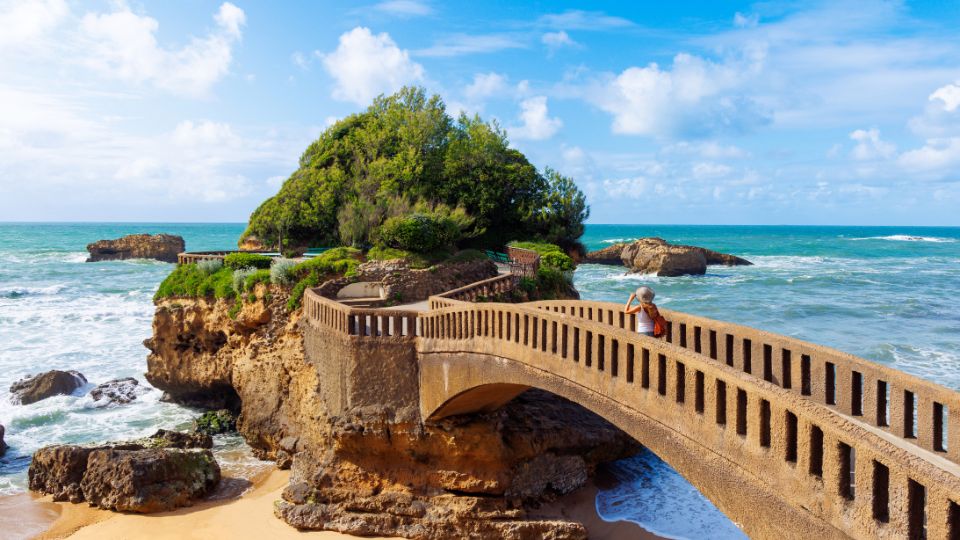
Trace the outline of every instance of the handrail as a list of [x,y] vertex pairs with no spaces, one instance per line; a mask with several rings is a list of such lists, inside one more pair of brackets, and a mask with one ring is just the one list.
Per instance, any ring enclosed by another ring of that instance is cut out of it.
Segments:
[[336,331],[343,334],[360,338],[409,337],[420,335],[419,312],[408,310],[388,310],[350,307],[321,295],[314,289],[306,289],[303,299],[303,312],[309,324],[317,328],[323,328]]
[[[931,382],[832,348],[736,324],[664,309],[659,309],[668,322],[666,341],[777,385],[786,390],[838,411],[956,463],[960,463],[960,393]],[[625,329],[635,328],[635,316],[625,316],[622,305],[606,302],[572,301],[544,301],[531,303],[532,307],[571,315]]]
[[860,419],[838,413],[835,408],[674,343],[654,339],[616,325],[607,303],[583,302],[611,318],[608,324],[542,305],[486,303],[474,304],[459,303],[421,314],[423,332],[420,348],[425,352],[478,351],[520,361],[562,376],[670,426],[683,416],[684,436],[710,446],[712,450],[775,489],[790,488],[790,497],[812,513],[844,531],[858,525],[875,535],[944,538],[960,530],[960,467],[937,454],[905,446],[888,431],[872,428]]

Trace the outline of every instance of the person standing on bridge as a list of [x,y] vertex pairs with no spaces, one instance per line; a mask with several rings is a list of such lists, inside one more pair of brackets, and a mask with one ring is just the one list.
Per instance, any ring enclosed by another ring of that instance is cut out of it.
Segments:
[[[631,294],[624,309],[625,314],[637,314],[637,332],[641,334],[653,337],[661,337],[665,332],[665,320],[659,312],[657,306],[653,302],[656,293],[649,287],[643,286],[638,288],[635,292]],[[639,301],[637,306],[632,306],[635,299]]]

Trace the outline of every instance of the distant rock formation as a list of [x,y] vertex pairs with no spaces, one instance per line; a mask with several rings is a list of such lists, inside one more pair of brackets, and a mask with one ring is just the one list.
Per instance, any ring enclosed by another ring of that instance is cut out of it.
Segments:
[[4,439],[5,430],[4,426],[0,423],[0,458],[4,455],[7,448]]
[[81,373],[72,370],[68,371],[53,370],[41,374],[25,378],[12,384],[10,388],[11,398],[14,404],[21,404],[26,405],[57,395],[68,395],[77,389],[87,384],[87,380]]
[[671,244],[661,238],[651,237],[638,239],[632,243],[622,243],[588,253],[584,259],[584,263],[619,265],[629,267],[629,272],[651,274],[662,276],[701,275],[705,273],[707,265],[723,265],[727,266],[752,265],[750,261],[736,256],[694,246]]
[[86,262],[93,262],[142,258],[159,260],[165,262],[176,263],[178,254],[185,251],[185,243],[182,237],[174,235],[162,234],[153,235],[145,234],[135,234],[126,236],[113,240],[101,240],[87,245],[87,249],[90,254]]
[[132,377],[128,377],[109,381],[98,385],[89,393],[97,406],[106,406],[112,404],[126,404],[132,402],[139,396],[149,391],[151,389],[140,385],[138,380]]
[[124,512],[149,513],[165,511],[192,504],[195,500],[209,494],[220,481],[220,468],[209,449],[212,445],[211,437],[200,434],[188,434],[162,430],[144,440],[98,446],[58,445],[45,447],[35,452],[28,472],[30,489],[53,496],[53,501],[85,502],[106,509]]

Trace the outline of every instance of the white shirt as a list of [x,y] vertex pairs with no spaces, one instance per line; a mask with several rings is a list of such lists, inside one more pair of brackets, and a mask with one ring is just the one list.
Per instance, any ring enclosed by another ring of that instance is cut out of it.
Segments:
[[654,332],[654,323],[647,313],[646,309],[641,309],[637,314],[637,333]]

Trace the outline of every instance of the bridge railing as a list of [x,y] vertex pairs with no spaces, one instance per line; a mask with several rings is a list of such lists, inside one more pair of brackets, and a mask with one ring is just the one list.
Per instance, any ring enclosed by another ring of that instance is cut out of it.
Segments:
[[[693,351],[841,412],[954,462],[960,464],[960,393],[903,372],[830,348],[744,326],[668,310],[660,309],[668,323],[667,342]],[[636,328],[635,316],[624,315],[622,305],[605,302],[547,301],[530,304],[540,309],[563,313],[629,330]]]
[[520,276],[511,273],[500,275],[480,281],[430,297],[429,304],[431,309],[450,306],[456,303],[450,301],[473,302],[478,300],[489,299],[511,292],[519,282]]
[[348,335],[363,338],[370,337],[415,336],[420,333],[419,313],[415,311],[353,308],[322,296],[311,288],[304,292],[303,303],[304,315],[307,319],[308,323],[318,328],[325,328]]
[[[462,351],[479,350],[526,363],[540,370],[552,372],[628,406],[642,404],[642,413],[704,445],[794,501],[842,531],[860,530],[859,537],[956,538],[960,531],[960,469],[956,464],[906,445],[887,431],[875,429],[805,396],[691,350],[645,336],[618,325],[619,319],[607,305],[584,303],[530,307],[520,304],[459,304],[422,314],[424,351]],[[593,310],[594,320],[562,311],[571,307]],[[797,348],[805,354],[819,351]]]
[[223,260],[225,256],[234,253],[251,253],[266,254],[275,253],[275,251],[266,250],[254,251],[224,250],[219,251],[184,252],[178,254],[178,265],[196,263],[203,260]]

